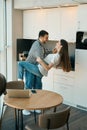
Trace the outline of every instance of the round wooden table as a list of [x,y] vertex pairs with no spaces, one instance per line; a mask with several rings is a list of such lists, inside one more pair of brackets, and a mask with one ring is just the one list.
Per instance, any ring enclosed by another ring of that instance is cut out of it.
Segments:
[[[43,111],[47,109],[51,108],[55,107],[54,108],[61,104],[63,101],[63,99],[61,95],[57,93],[45,90],[36,90],[36,93],[32,93],[30,97],[31,98],[10,98],[9,99],[8,94],[5,96],[4,100],[5,104],[13,108],[15,108],[15,112],[16,122],[15,121],[16,125],[16,129],[17,130],[19,126],[17,126],[18,122],[17,124],[17,120],[20,120],[18,119],[17,119],[17,114],[16,110],[21,111],[21,120],[22,124],[21,129],[23,130],[23,120],[22,111],[23,109],[28,110],[43,110]],[[18,117],[19,118],[19,115]]]

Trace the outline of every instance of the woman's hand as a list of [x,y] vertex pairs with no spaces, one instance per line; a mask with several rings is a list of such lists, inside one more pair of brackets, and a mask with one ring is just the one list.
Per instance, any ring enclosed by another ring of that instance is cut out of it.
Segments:
[[40,57],[39,57],[35,60],[39,63],[43,62],[42,61]]
[[52,52],[54,53],[52,54],[57,53],[57,49],[55,47]]

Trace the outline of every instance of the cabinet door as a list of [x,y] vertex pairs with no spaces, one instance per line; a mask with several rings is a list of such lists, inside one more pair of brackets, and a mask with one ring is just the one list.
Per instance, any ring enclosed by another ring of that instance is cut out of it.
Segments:
[[43,89],[53,91],[53,69],[52,69],[48,72],[48,76],[46,78],[45,75],[42,79],[42,81]]
[[63,97],[64,103],[71,104],[73,103],[73,87],[69,85],[64,84],[56,82],[54,84],[54,91],[62,95]]
[[69,7],[67,8],[61,8],[60,17],[60,21],[61,25],[60,23],[61,29],[61,36],[60,34],[61,37],[59,38],[63,38],[66,39],[71,42],[75,42],[76,38],[75,34],[76,36],[77,24],[77,7]]
[[63,70],[56,70],[55,68],[54,72],[54,76],[53,79],[54,77],[53,83],[54,87],[54,91],[62,95],[64,100],[64,103],[70,104],[73,103],[73,98],[74,84],[74,74],[73,76],[74,72],[67,73],[62,71]]
[[75,77],[75,94],[74,99],[75,97],[74,101],[75,100],[74,102],[77,104],[75,105],[79,105],[83,107],[87,107],[87,50],[76,50],[76,69],[75,74],[76,72]]
[[87,17],[86,19],[87,15],[87,4],[83,4],[85,5],[80,5],[78,8],[78,30],[81,31],[87,31]]

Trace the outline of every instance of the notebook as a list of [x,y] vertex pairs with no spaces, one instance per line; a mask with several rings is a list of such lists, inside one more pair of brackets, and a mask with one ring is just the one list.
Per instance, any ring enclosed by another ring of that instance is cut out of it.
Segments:
[[30,91],[28,90],[24,90],[12,89],[7,89],[7,91],[8,97],[13,98],[29,98],[30,96]]

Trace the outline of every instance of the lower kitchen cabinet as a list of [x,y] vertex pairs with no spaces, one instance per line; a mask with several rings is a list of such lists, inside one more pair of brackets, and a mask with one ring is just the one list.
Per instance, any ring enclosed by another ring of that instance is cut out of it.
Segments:
[[62,95],[64,100],[64,103],[70,104],[73,103],[73,95],[74,91],[73,93],[74,89],[74,72],[72,72],[72,71],[68,73],[64,72],[60,69],[58,69],[52,68],[49,72],[47,77],[43,77],[42,81],[43,83],[43,89],[44,89],[48,90],[53,91]]
[[55,70],[57,69],[54,70],[53,83],[54,91],[62,95],[64,100],[64,103],[71,104],[73,103],[73,95],[74,91],[73,93],[74,89],[74,72],[72,72],[72,71],[68,73],[64,72],[61,70]]
[[87,110],[87,50],[76,49],[76,62],[75,77],[75,84],[74,97],[74,101],[77,107],[82,108]]
[[43,89],[47,90],[54,91],[53,88],[53,72],[54,72],[52,68],[51,70],[49,70],[47,78],[45,75],[42,79]]

